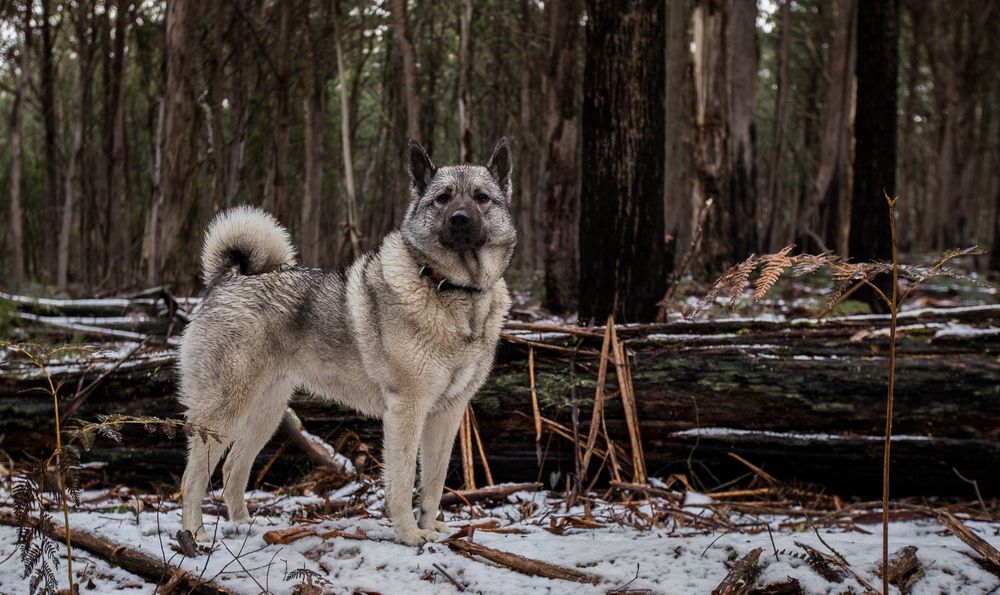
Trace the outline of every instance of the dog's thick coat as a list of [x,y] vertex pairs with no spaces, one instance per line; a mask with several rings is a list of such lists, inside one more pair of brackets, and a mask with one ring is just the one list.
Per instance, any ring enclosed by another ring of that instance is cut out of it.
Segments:
[[[345,272],[298,268],[288,234],[272,216],[252,207],[241,207],[219,214],[209,227],[202,255],[203,276],[209,290],[184,334],[180,352],[180,397],[188,422],[211,429],[222,437],[222,443],[191,436],[183,481],[183,527],[205,541],[201,504],[213,471],[227,447],[229,452],[223,467],[223,491],[231,522],[250,522],[244,495],[253,460],[278,426],[292,392],[299,387],[383,419],[385,507],[403,543],[420,544],[448,528],[436,519],[453,442],[467,403],[487,378],[510,300],[503,277],[517,241],[511,214],[511,159],[506,139],[501,139],[487,167],[465,165],[436,168],[414,140],[407,148],[412,197],[401,227],[386,236],[378,250],[360,257]],[[419,524],[413,514],[412,495],[419,453],[420,469]]]

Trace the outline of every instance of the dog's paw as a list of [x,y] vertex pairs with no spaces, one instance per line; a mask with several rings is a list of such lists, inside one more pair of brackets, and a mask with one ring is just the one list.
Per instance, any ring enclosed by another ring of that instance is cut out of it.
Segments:
[[434,519],[421,519],[419,525],[421,529],[432,530],[441,533],[450,533],[451,529],[445,522]]
[[440,534],[436,531],[432,529],[421,529],[416,526],[411,528],[398,528],[397,533],[400,539],[404,544],[412,546],[419,546],[427,542],[435,541],[440,538]]

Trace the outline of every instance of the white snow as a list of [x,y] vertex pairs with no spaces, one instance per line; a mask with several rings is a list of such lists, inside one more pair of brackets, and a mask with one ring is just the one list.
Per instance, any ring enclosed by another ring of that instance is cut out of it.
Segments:
[[[690,436],[712,438],[722,438],[742,436],[753,436],[784,439],[824,441],[851,440],[859,440],[880,442],[884,441],[884,436],[866,435],[844,435],[817,433],[804,433],[738,429],[717,427],[703,427],[669,433],[673,436]],[[892,442],[911,441],[926,441],[934,439],[929,436],[893,434]]]
[[[849,586],[862,591],[851,576],[836,584],[825,581],[802,560],[796,541],[830,552],[813,531],[803,529],[802,517],[731,515],[730,522],[744,525],[740,532],[709,531],[687,526],[668,517],[651,526],[648,512],[663,505],[658,500],[631,507],[595,500],[592,511],[601,528],[567,528],[559,535],[545,530],[569,515],[581,519],[585,513],[580,505],[566,512],[563,500],[544,493],[517,493],[506,504],[490,509],[477,506],[474,515],[465,507],[445,517],[452,526],[497,522],[511,534],[477,530],[473,540],[482,545],[593,574],[602,580],[595,586],[528,576],[482,561],[461,557],[443,544],[428,544],[419,549],[399,544],[387,519],[381,514],[381,495],[377,489],[367,495],[368,515],[322,520],[311,526],[318,532],[334,529],[366,537],[360,540],[310,537],[285,545],[267,545],[262,538],[263,531],[290,527],[289,513],[298,506],[323,500],[317,497],[281,497],[276,516],[259,518],[251,533],[211,515],[205,517],[209,533],[218,536],[213,554],[186,559],[169,547],[181,523],[177,504],[165,503],[158,514],[152,503],[137,513],[125,509],[120,498],[93,502],[71,515],[71,525],[144,552],[211,579],[239,593],[290,593],[297,581],[286,575],[302,567],[318,574],[333,594],[364,590],[386,593],[437,594],[458,591],[434,566],[438,566],[474,593],[602,593],[624,586],[660,593],[709,593],[727,573],[727,561],[761,546],[762,582],[769,583],[796,577],[808,593],[841,593]],[[915,584],[914,594],[986,592],[997,586],[998,579],[975,564],[972,551],[931,519],[892,522],[890,551],[914,544],[927,575]],[[859,518],[854,530],[820,527],[823,540],[844,556],[854,569],[874,585],[881,581],[874,573],[881,556],[880,531]],[[105,593],[115,591],[152,593],[153,587],[143,579],[117,569],[79,549],[74,553],[74,572],[86,587],[83,592]],[[27,581],[22,579],[17,555],[0,565],[0,591],[26,593]],[[990,543],[1000,546],[1000,524],[965,523]],[[0,561],[12,552],[16,537],[13,527],[0,526]],[[700,512],[711,499],[701,494],[688,494],[684,505]],[[263,504],[271,495],[263,491],[250,494]],[[65,587],[65,566],[55,573]]]

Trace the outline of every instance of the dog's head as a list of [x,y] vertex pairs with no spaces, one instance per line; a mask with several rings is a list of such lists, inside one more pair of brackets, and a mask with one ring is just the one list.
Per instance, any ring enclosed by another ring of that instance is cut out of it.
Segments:
[[408,142],[407,163],[410,179],[410,203],[401,229],[408,243],[421,254],[426,263],[453,283],[486,289],[498,280],[508,265],[516,243],[516,234],[511,207],[512,190],[511,183],[512,160],[507,138],[501,138],[486,166],[464,165],[435,167],[425,150],[414,139]]

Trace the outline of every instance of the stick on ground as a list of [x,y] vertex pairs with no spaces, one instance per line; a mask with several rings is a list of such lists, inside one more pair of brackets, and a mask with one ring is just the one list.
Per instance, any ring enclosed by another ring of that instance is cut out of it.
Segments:
[[733,567],[719,585],[713,590],[712,595],[744,595],[750,593],[754,586],[761,571],[757,564],[763,548],[756,547],[735,563]]
[[559,566],[491,548],[467,540],[455,540],[448,543],[449,547],[457,552],[471,556],[477,556],[523,574],[548,578],[564,580],[581,583],[598,584],[600,581],[599,577],[572,569]]
[[[156,583],[167,578],[169,583],[191,593],[237,595],[233,591],[164,562],[160,559],[120,544],[108,541],[78,529],[73,529],[73,546],[86,551],[112,564]],[[48,538],[61,542],[65,540],[65,530],[62,526],[53,525],[41,528]],[[0,525],[18,526],[17,520],[11,513],[0,513]]]

